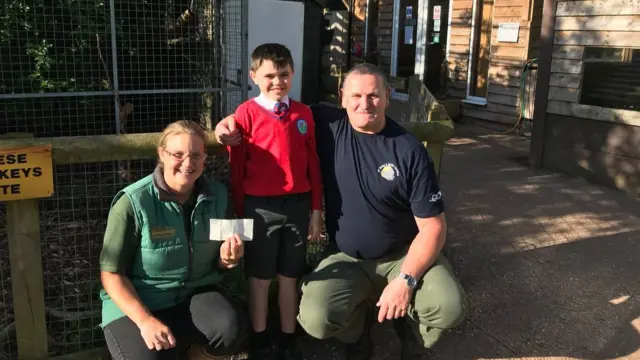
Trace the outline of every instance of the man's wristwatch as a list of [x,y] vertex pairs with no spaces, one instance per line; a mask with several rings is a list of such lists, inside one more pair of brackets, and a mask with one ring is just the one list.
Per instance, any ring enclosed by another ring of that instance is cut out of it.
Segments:
[[407,286],[411,289],[412,289],[417,285],[417,281],[415,277],[412,276],[402,272],[400,272],[398,276],[400,278],[406,282]]

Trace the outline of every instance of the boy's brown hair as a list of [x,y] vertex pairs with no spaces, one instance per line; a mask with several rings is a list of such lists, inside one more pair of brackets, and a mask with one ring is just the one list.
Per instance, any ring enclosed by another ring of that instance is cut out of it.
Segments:
[[284,45],[277,43],[266,43],[256,47],[252,53],[251,58],[251,71],[257,71],[264,61],[268,60],[274,63],[276,67],[283,68],[290,64],[292,70],[294,70],[294,62],[290,50]]

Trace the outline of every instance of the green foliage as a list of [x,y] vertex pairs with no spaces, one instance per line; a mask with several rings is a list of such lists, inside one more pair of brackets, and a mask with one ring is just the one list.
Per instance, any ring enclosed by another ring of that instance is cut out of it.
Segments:
[[105,39],[109,40],[109,15],[103,0],[55,0],[51,2],[42,0],[18,0],[5,3],[0,18],[0,50],[3,72],[11,71],[11,76],[2,78],[0,85],[4,92],[27,93],[44,91],[51,92],[99,90],[103,86],[100,78],[101,54],[107,52]]

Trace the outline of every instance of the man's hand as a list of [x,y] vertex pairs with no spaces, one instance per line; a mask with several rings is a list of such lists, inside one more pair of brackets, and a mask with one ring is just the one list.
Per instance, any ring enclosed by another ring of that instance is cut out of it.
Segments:
[[321,239],[322,231],[322,218],[320,210],[313,210],[311,216],[309,226],[309,231],[308,240],[313,241],[317,241]]
[[216,125],[215,130],[215,135],[217,142],[223,145],[228,146],[232,146],[237,145],[241,142],[242,138],[240,131],[236,127],[234,114],[228,116],[222,120]]
[[232,268],[236,266],[244,254],[244,243],[240,238],[238,234],[234,234],[226,239],[223,243],[220,248],[220,265],[225,268]]
[[400,318],[406,315],[412,295],[412,289],[407,286],[406,282],[399,278],[390,281],[383,291],[381,297],[376,305],[380,308],[378,316],[378,320],[381,324],[385,319],[390,320]]
[[149,350],[166,350],[172,348],[176,345],[176,340],[170,329],[158,319],[152,316],[149,316],[139,324],[139,329],[142,337]]

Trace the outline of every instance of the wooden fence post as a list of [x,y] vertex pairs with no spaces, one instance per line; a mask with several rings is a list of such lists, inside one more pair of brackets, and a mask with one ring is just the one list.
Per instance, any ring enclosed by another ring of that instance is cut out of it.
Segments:
[[[19,360],[39,360],[48,358],[48,342],[45,312],[41,247],[39,206],[38,199],[6,201],[6,214],[11,276],[18,354]],[[20,134],[20,138],[26,137],[25,134]]]

